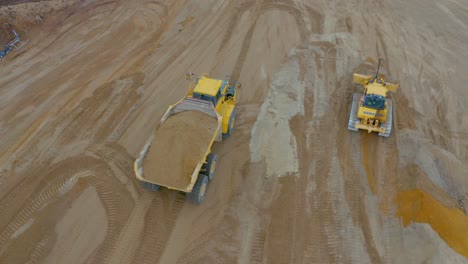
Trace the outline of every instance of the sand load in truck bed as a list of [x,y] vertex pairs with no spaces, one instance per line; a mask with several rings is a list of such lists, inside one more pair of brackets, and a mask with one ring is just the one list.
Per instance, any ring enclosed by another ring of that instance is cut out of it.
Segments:
[[156,129],[154,133],[150,149],[143,162],[143,177],[150,182],[157,183],[164,186],[184,189],[190,184],[192,174],[198,164],[204,157],[212,140],[218,124],[217,119],[209,115],[199,111],[184,111],[171,116]]

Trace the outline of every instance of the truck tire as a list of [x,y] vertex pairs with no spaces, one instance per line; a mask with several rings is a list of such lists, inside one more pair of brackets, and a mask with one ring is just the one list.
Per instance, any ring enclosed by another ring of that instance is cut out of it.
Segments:
[[204,174],[199,174],[198,178],[192,190],[192,192],[186,194],[187,198],[193,202],[197,204],[198,204],[202,203],[205,197],[209,181],[208,176]]
[[141,182],[142,187],[145,189],[151,190],[154,191],[158,191],[160,189],[160,185],[154,184],[147,182]]
[[228,125],[228,129],[227,133],[223,135],[225,138],[229,136],[233,133],[235,122],[237,111],[237,109],[234,109],[230,117]]
[[218,155],[211,153],[210,153],[207,158],[206,163],[204,167],[206,171],[207,172],[205,172],[208,177],[209,181],[213,180],[214,177],[216,172],[218,161]]

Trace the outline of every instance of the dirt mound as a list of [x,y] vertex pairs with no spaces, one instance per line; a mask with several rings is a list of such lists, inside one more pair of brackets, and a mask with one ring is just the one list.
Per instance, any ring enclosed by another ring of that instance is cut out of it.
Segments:
[[0,6],[14,5],[17,4],[31,2],[38,2],[42,0],[1,0],[0,2]]
[[55,15],[76,3],[78,1],[72,0],[50,0],[46,1],[32,0],[7,0],[3,1],[0,1],[0,44],[4,44],[14,38],[11,29],[15,29],[21,36],[28,36],[31,31],[38,25],[44,23],[47,18]]
[[217,119],[199,111],[185,111],[172,116],[163,123],[154,133],[153,141],[148,154],[145,159],[143,166],[144,172],[143,176],[150,181],[166,186],[170,186],[180,188],[185,188],[190,182],[192,174],[197,164],[203,157],[207,148],[211,141],[217,126]]

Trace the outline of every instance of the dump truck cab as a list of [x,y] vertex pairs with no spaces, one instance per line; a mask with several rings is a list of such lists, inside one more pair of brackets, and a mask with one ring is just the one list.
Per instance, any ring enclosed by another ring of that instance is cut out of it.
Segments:
[[236,114],[236,110],[235,106],[237,93],[236,92],[236,87],[227,81],[207,77],[205,74],[196,78],[188,92],[187,97],[191,97],[208,101],[212,103],[217,113],[223,117],[222,130],[223,137],[226,137],[232,133],[235,121]]

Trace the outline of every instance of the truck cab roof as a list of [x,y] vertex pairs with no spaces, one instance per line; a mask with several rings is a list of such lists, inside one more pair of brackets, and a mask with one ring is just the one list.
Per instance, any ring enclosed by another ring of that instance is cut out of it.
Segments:
[[221,80],[214,79],[203,76],[198,80],[198,81],[193,91],[195,93],[212,96],[216,96],[221,86],[225,85],[225,82]]

